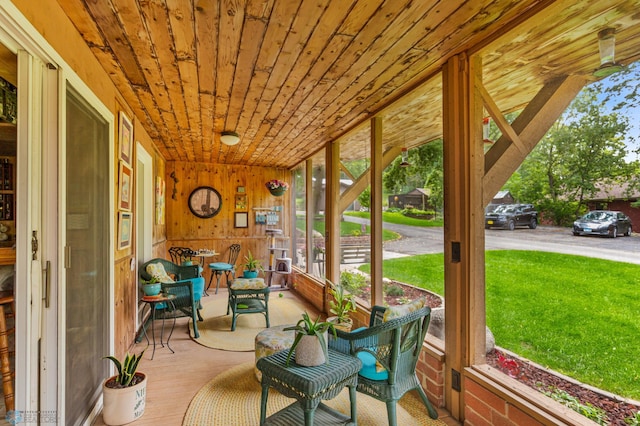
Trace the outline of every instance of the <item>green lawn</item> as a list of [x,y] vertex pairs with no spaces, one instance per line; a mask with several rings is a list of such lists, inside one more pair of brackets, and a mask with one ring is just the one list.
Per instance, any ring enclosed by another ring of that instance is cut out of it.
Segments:
[[[486,251],[486,276],[487,324],[494,334],[498,345],[540,364],[597,387],[629,398],[640,399],[640,287],[640,265],[628,264],[578,256],[532,251]],[[442,295],[444,291],[444,262],[442,253],[387,260],[383,263],[384,276],[428,289]]]
[[[398,212],[383,212],[383,222],[405,225],[425,227],[443,227],[443,218],[438,218],[429,220],[412,218],[405,216]],[[371,214],[368,212],[358,212],[350,211],[348,212],[344,212],[345,215],[369,219]]]
[[[343,221],[340,224],[340,232],[341,236],[357,236],[362,235],[362,229],[361,224]],[[387,241],[397,239],[399,238],[399,234],[388,230],[383,230],[383,241]],[[325,223],[322,221],[316,221],[314,224],[314,230],[324,235],[325,227]],[[296,224],[298,229],[304,229],[305,223],[303,219],[298,219]],[[367,224],[365,227],[365,234],[370,234],[370,228]]]

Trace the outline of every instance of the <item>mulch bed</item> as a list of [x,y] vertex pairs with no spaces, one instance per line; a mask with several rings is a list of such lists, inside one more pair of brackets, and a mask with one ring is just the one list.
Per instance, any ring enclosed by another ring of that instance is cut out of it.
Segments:
[[621,401],[583,386],[578,383],[571,381],[514,356],[498,350],[494,350],[487,355],[487,363],[535,390],[542,392],[559,389],[580,400],[581,404],[589,404],[602,409],[607,413],[608,420],[610,425],[623,426],[628,424],[624,420],[631,417],[640,410],[640,406]]

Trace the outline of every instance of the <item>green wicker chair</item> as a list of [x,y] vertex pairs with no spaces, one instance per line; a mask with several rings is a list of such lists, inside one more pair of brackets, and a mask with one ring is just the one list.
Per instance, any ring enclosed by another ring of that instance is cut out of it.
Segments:
[[[157,263],[162,264],[165,270],[175,281],[174,283],[167,283],[161,282],[162,292],[176,295],[176,299],[174,300],[175,312],[168,310],[171,306],[156,305],[160,308],[164,309],[164,315],[187,316],[192,318],[195,339],[199,337],[199,332],[197,326],[197,321],[203,321],[200,311],[201,307],[200,301],[204,290],[204,278],[200,276],[198,265],[178,265],[165,259],[159,258],[155,258],[143,264],[140,268],[139,272],[140,282],[150,280],[151,276],[147,271],[147,265]],[[145,322],[144,327],[148,326]]]
[[329,338],[329,346],[333,349],[356,356],[363,362],[363,368],[359,373],[357,391],[361,392],[386,403],[388,415],[388,425],[397,426],[396,413],[396,403],[406,392],[415,389],[419,394],[431,418],[436,419],[438,414],[429,401],[417,377],[415,369],[429,324],[431,309],[427,306],[398,318],[383,322],[385,307],[373,306],[369,328],[363,328],[347,333],[337,329],[338,339]]

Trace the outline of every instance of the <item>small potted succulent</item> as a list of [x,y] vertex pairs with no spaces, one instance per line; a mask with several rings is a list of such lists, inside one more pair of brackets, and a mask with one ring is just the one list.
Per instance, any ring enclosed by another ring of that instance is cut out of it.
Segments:
[[161,284],[156,277],[152,277],[148,280],[142,280],[142,288],[145,296],[157,296],[161,291]]
[[144,349],[138,356],[127,354],[122,362],[114,356],[107,356],[102,358],[111,360],[115,364],[118,374],[105,380],[103,384],[103,420],[106,425],[121,425],[132,422],[142,416],[144,412],[146,400],[146,396],[147,378],[145,374],[136,371],[144,353]]
[[329,285],[329,292],[332,297],[329,301],[330,313],[334,315],[330,317],[326,320],[334,323],[336,328],[346,332],[350,332],[354,321],[350,318],[349,313],[356,311],[356,305],[353,295],[347,293],[341,284],[333,284],[330,280],[326,280]]
[[244,264],[243,278],[256,278],[260,271],[264,271],[260,260],[254,258],[250,250],[247,255],[244,256],[245,261]]
[[337,335],[334,323],[330,322],[320,321],[320,316],[313,321],[307,312],[304,312],[301,319],[293,326],[284,328],[284,331],[292,330],[296,332],[294,341],[290,349],[287,357],[286,364],[288,366],[291,357],[295,350],[295,360],[298,365],[305,366],[316,366],[321,365],[328,361],[328,331],[332,332],[333,336],[337,338]]

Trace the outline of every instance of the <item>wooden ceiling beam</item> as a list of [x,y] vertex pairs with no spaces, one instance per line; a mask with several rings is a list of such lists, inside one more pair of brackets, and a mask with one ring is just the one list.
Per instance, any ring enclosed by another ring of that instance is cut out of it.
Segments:
[[509,139],[508,135],[502,135],[485,155],[485,173],[483,181],[483,201],[486,206],[494,196],[559,117],[589,80],[583,76],[565,76],[553,80],[544,85],[538,93],[509,127],[517,136],[522,144],[521,149]]
[[[361,174],[358,179],[354,181],[352,185],[341,194],[339,202],[339,211],[340,213],[344,212],[349,205],[365,190],[370,183],[371,179],[370,173],[371,169],[370,166],[366,171]],[[401,152],[401,147],[397,146],[393,146],[384,153],[382,159],[382,169],[384,170]]]

